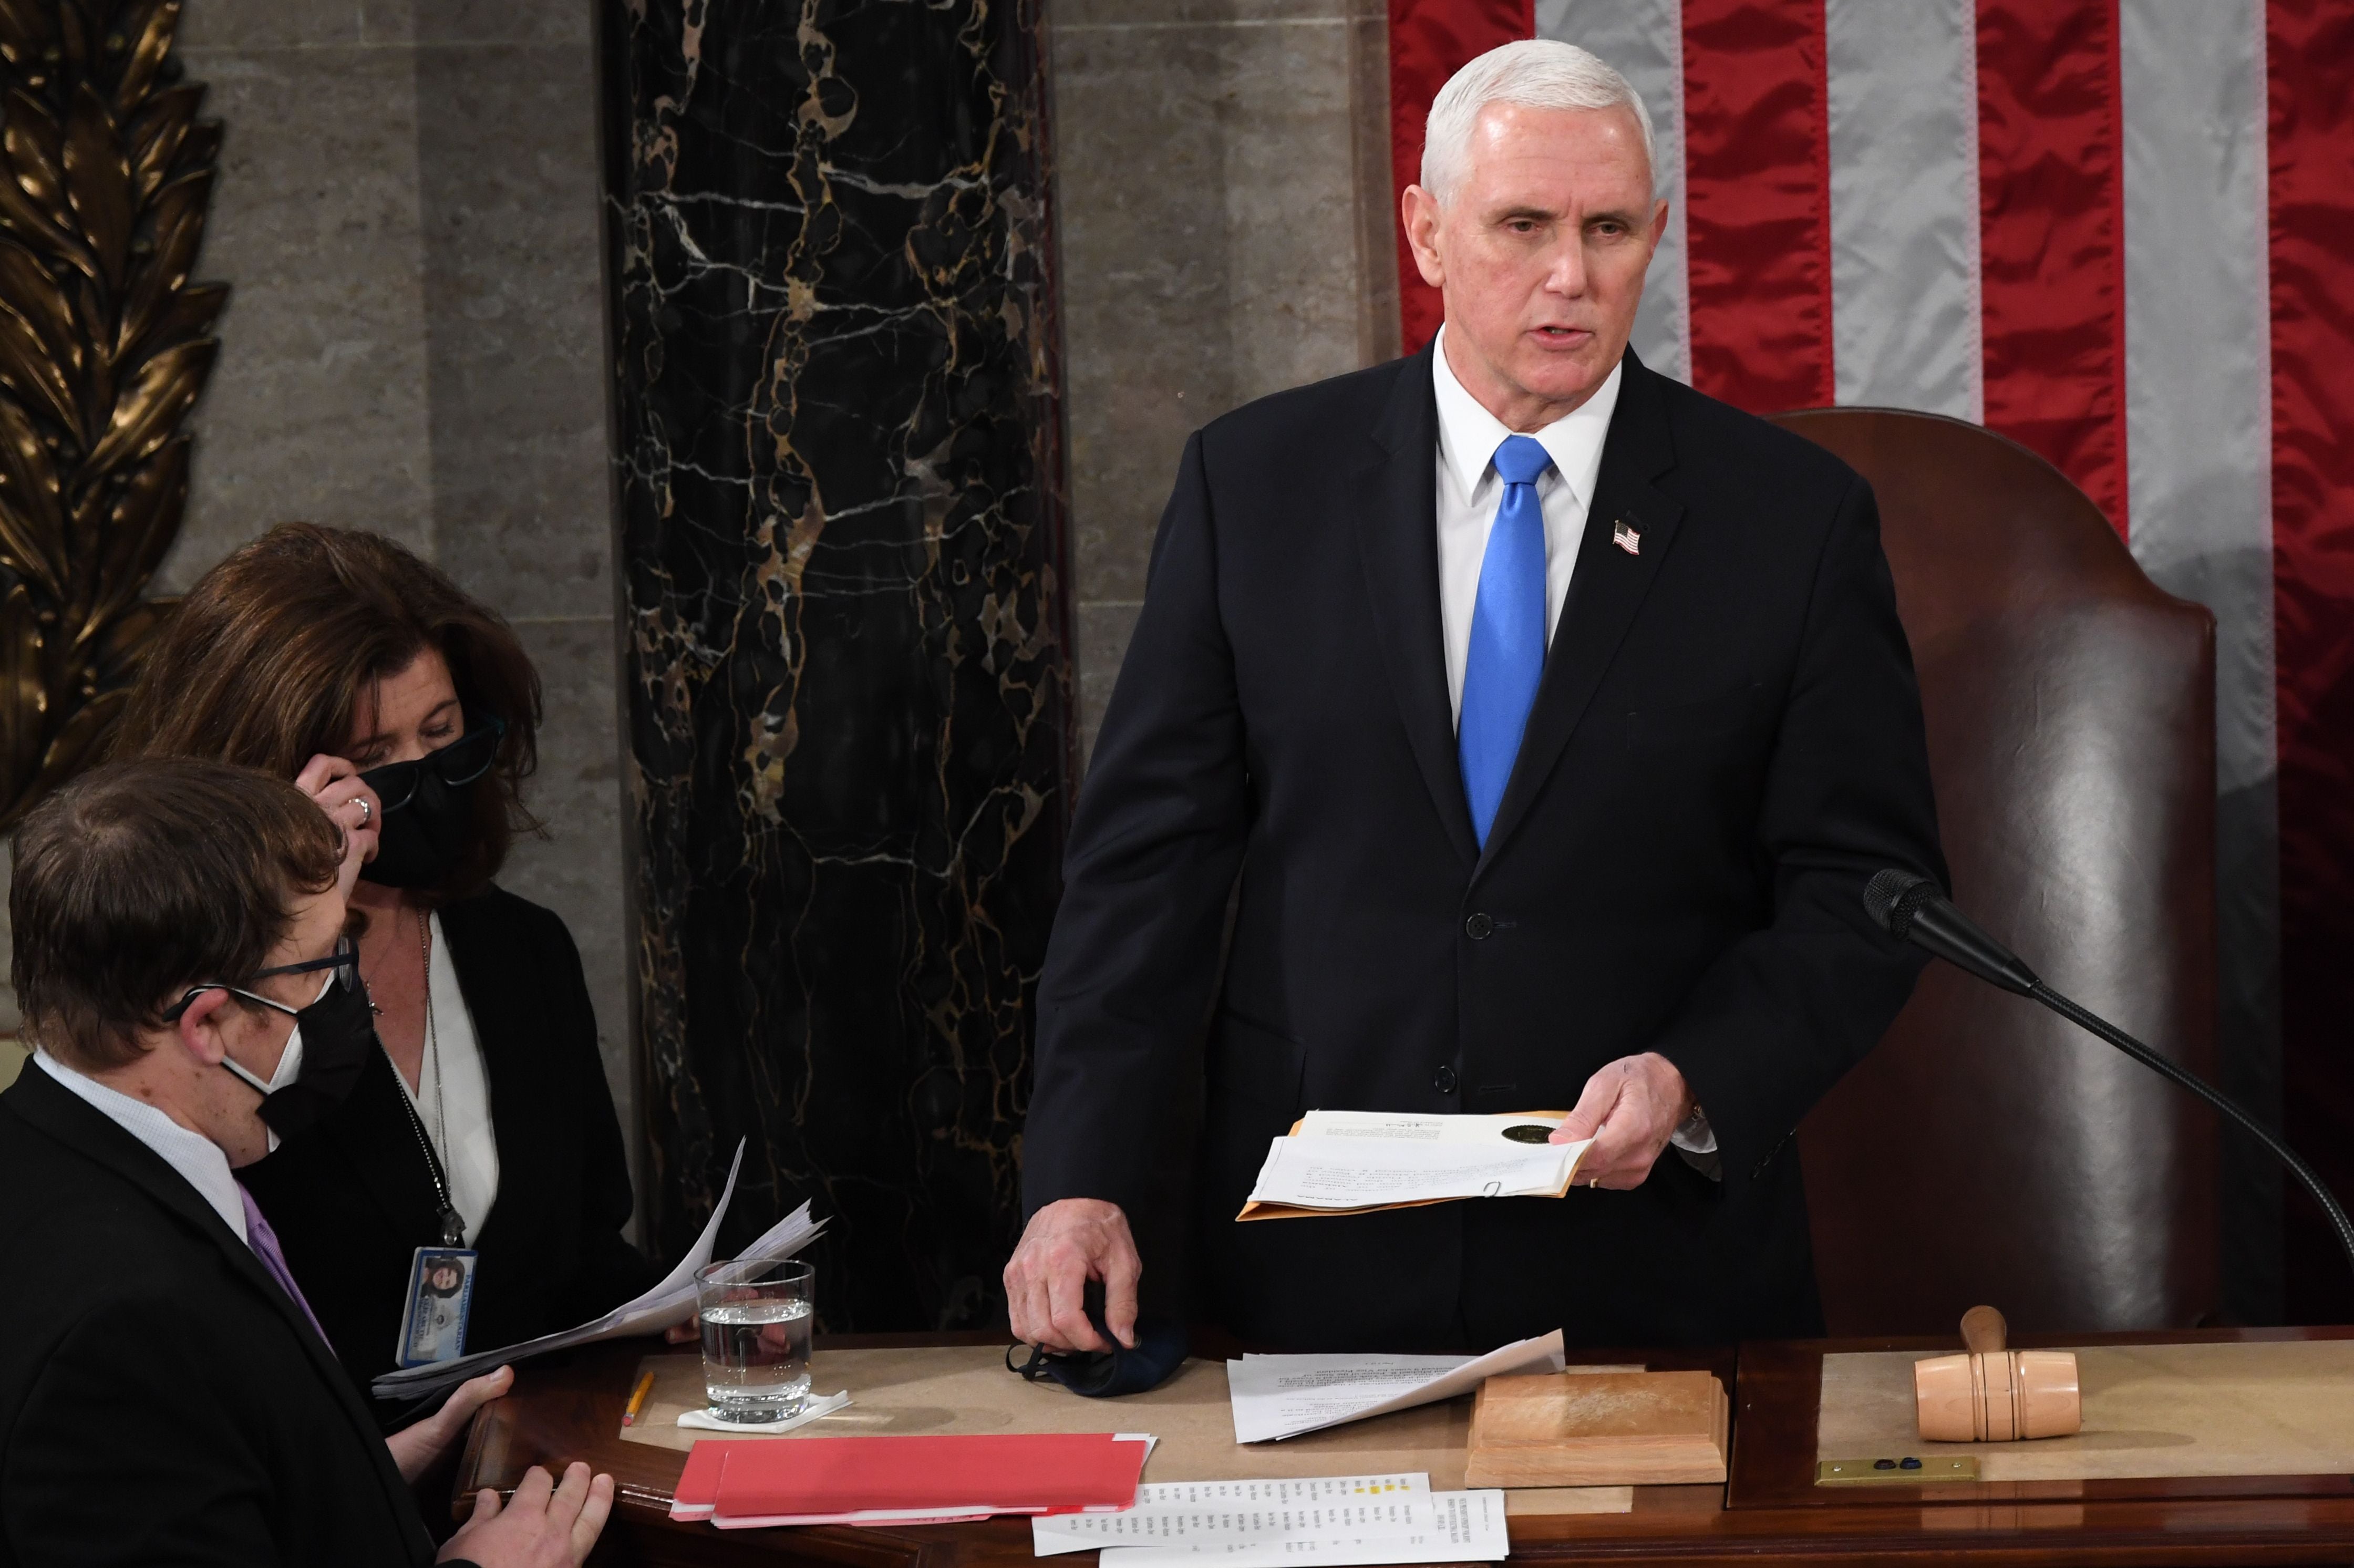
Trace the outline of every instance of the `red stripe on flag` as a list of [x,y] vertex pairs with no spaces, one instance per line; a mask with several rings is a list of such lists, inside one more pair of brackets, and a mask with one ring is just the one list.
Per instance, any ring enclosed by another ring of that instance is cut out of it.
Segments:
[[1834,402],[1826,59],[1823,0],[1683,0],[1683,38],[1689,300],[1693,386],[1757,413]]
[[2116,0],[1979,0],[1978,26],[1985,424],[2028,445],[2060,468],[2100,505],[2122,535],[2127,528],[2121,98]]
[[[2339,0],[2274,0],[2267,7],[2275,624],[2282,909],[2283,1070],[2287,1137],[2344,1202],[2354,1195],[2354,13]],[[2317,1209],[2292,1186],[2287,1213],[2286,1286],[2290,1321],[2340,1322],[2354,1317],[2354,1284]]]
[[[1426,122],[1431,101],[1459,68],[1495,47],[1534,36],[1533,0],[1389,0],[1390,90],[1394,197],[1401,198],[1407,185],[1418,183]],[[1397,242],[1402,342],[1407,352],[1416,351],[1436,334],[1444,318],[1440,293],[1422,280],[1399,224]]]

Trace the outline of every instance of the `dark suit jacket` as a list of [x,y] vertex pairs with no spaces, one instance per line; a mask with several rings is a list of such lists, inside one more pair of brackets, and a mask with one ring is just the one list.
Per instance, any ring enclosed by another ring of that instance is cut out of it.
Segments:
[[0,1252],[8,1261],[10,1285],[0,1315],[0,1564],[421,1564],[434,1549],[368,1409],[290,1298],[186,1181],[136,1139],[28,1063],[0,1103]]
[[[1149,590],[1080,795],[1041,993],[1037,1082],[1025,1135],[1025,1201],[1146,1199],[1154,1126],[1184,1094],[1188,1040],[1210,1018],[1196,1222],[1209,1309],[1246,1340],[1312,1350],[1478,1348],[1564,1326],[1574,1342],[1643,1344],[1819,1332],[1794,1130],[1808,1107],[1875,1043],[1910,992],[1921,960],[1871,925],[1860,902],[1869,874],[1889,865],[1943,878],[1917,690],[1866,482],[1824,450],[1646,370],[1630,352],[1572,584],[1511,779],[1483,853],[1476,843],[1459,778],[1442,651],[1435,515],[1437,418],[1429,352],[1257,402],[1193,438],[1155,544]],[[1678,1065],[1721,1140],[1722,1185],[1666,1157],[1638,1192],[1461,1202],[1370,1216],[1234,1224],[1270,1139],[1310,1107],[1477,1113],[1569,1107],[1597,1067],[1649,1050]],[[1239,874],[1230,957],[1215,996],[1220,922]],[[1635,554],[1613,544],[1619,521],[1640,535]]]
[[[466,1349],[490,1349],[572,1327],[598,1316],[653,1283],[654,1270],[620,1234],[632,1210],[632,1193],[578,953],[557,915],[495,888],[440,909],[441,923],[482,1054],[500,1164],[498,1195],[477,1236],[478,1266]],[[404,1291],[416,1246],[439,1245],[438,1206],[429,1169],[390,1062],[378,1051],[350,1100],[319,1127],[244,1171],[244,1179],[280,1237],[291,1268],[356,1383],[392,1370]],[[377,1413],[389,1425],[407,1412],[388,1404]]]

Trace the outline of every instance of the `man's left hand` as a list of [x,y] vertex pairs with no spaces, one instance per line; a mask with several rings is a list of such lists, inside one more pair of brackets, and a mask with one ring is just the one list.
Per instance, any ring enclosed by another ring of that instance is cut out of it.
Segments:
[[388,1436],[385,1440],[405,1481],[415,1482],[451,1445],[464,1434],[477,1409],[508,1392],[514,1379],[511,1368],[502,1367],[459,1384],[438,1412]]
[[1556,1144],[1595,1139],[1575,1171],[1575,1185],[1629,1191],[1643,1183],[1674,1132],[1691,1109],[1692,1097],[1677,1067],[1654,1052],[1616,1060],[1597,1071],[1588,1081],[1576,1106],[1549,1140]]

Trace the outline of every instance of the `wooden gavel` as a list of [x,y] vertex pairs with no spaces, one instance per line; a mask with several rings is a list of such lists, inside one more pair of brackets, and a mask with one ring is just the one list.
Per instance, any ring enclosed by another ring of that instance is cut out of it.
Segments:
[[1959,1442],[2007,1441],[2071,1435],[2082,1428],[2077,1356],[2069,1352],[2007,1350],[2007,1325],[2000,1312],[1989,1306],[1978,1306],[1966,1313],[1960,1326],[1969,1353],[1921,1360],[1915,1363],[1914,1375],[1919,1431],[1924,1441]]

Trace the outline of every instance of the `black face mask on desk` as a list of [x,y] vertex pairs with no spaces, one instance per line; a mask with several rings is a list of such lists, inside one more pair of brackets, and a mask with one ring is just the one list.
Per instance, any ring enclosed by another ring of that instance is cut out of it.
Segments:
[[1179,1323],[1139,1321],[1136,1330],[1137,1345],[1132,1349],[1121,1346],[1106,1327],[1100,1283],[1089,1281],[1084,1303],[1091,1324],[1112,1349],[1108,1351],[1052,1352],[1032,1346],[1027,1361],[1016,1366],[1009,1346],[1006,1366],[1028,1381],[1053,1380],[1073,1393],[1088,1397],[1113,1397],[1147,1392],[1166,1381],[1182,1363],[1189,1349],[1187,1333]]

